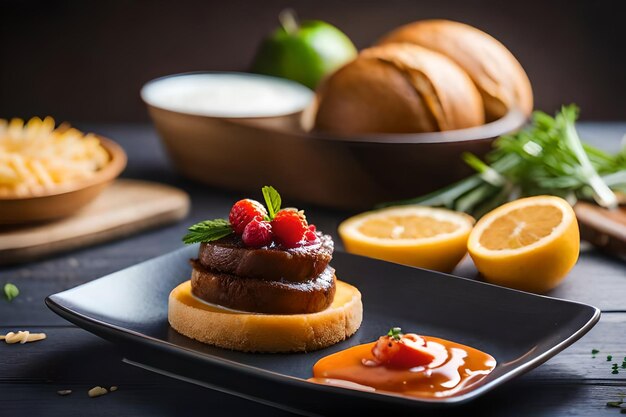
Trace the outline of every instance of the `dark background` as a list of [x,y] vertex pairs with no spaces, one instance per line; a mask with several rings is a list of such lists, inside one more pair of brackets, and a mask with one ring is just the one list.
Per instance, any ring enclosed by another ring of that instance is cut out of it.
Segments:
[[413,1],[391,0],[378,1],[334,0],[299,1],[244,1],[240,0],[202,1],[110,1],[0,0],[0,118],[52,115],[58,120],[79,121],[130,122],[147,120],[147,115],[137,93],[144,82],[159,76],[193,70],[246,70],[262,36],[277,25],[276,16],[283,7],[292,6],[303,19],[315,18],[331,22],[348,34],[359,48],[368,46],[387,31],[401,24],[423,18],[447,18],[471,24],[491,34],[504,43],[518,58],[527,71],[534,87],[537,108],[552,112],[564,103],[576,102],[582,107],[582,119],[591,120],[626,119],[626,32],[619,1],[457,1],[449,0]]

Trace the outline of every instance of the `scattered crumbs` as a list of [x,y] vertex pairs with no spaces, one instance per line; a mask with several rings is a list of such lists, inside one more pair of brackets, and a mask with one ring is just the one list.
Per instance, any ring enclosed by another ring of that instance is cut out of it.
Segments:
[[23,344],[37,341],[45,339],[47,337],[45,333],[31,333],[28,331],[18,331],[17,333],[13,332],[10,332],[5,335],[0,335],[0,341],[4,340],[8,344],[14,344],[18,343]]
[[608,361],[612,361],[612,355],[607,355],[606,361],[607,360]]
[[109,390],[111,392],[117,391],[118,387],[116,386],[111,386]]
[[89,390],[88,393],[89,397],[93,398],[98,397],[104,395],[108,393],[107,389],[99,386],[96,386]]
[[68,389],[66,390],[61,390],[57,391],[57,394],[61,396],[66,396],[71,394],[72,392],[73,391]]

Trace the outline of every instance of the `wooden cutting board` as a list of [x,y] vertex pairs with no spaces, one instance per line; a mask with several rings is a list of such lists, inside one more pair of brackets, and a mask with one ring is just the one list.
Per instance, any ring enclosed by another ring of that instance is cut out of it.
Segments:
[[43,256],[103,242],[182,219],[189,212],[189,197],[185,192],[170,186],[138,180],[118,179],[108,187],[89,205],[75,215],[58,221],[31,226],[15,227],[0,227],[0,265],[11,264],[36,259]]
[[575,212],[580,226],[581,239],[585,240],[602,250],[626,260],[626,206],[621,206],[613,210],[609,210],[587,202],[578,202],[574,207]]

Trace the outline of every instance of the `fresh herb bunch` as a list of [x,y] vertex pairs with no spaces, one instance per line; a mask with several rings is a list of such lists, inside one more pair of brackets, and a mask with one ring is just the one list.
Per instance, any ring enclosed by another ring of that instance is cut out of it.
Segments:
[[581,142],[575,128],[575,122],[578,116],[578,109],[575,105],[563,106],[554,118],[542,112],[533,113],[531,125],[515,134],[502,136],[494,142],[494,148],[486,157],[487,163],[470,153],[463,154],[463,160],[478,172],[465,179],[422,197],[398,202],[386,203],[380,206],[415,204],[446,207],[471,214],[477,217],[506,202],[520,197],[545,194],[561,196],[573,204],[577,199],[594,200],[601,206],[609,208],[617,206],[618,200],[613,191],[626,192],[626,146],[613,155]]

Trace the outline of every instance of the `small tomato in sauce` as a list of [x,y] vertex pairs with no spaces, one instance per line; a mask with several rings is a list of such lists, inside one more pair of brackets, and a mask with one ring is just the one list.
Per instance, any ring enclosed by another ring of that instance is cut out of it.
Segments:
[[435,359],[435,355],[428,348],[424,339],[416,334],[411,333],[405,334],[388,335],[380,337],[372,349],[372,353],[377,363],[395,368],[410,368],[427,365]]

